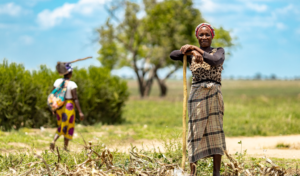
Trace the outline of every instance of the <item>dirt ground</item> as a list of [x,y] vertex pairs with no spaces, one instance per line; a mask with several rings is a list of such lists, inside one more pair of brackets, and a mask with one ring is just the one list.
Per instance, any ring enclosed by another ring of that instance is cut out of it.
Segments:
[[[259,136],[255,137],[227,137],[226,140],[227,150],[232,154],[236,153],[241,151],[241,144],[238,144],[239,141],[242,141],[242,151],[247,150],[247,156],[261,157],[264,156],[270,157],[279,158],[300,159],[300,135],[290,135],[286,136],[275,136],[263,137]],[[137,140],[123,141],[119,143],[113,143],[106,146],[111,149],[116,149],[122,152],[128,152],[132,145],[138,147],[136,148],[148,150],[154,148],[163,152],[164,152],[164,142],[157,140],[148,140],[145,139],[141,140]],[[31,148],[27,144],[11,142],[7,145],[21,146],[23,148]],[[70,145],[70,149],[73,151],[81,150],[82,146],[78,146],[71,142]],[[15,151],[13,150],[3,150],[0,148],[1,153],[10,153]],[[275,148],[279,144],[287,146],[284,148]],[[36,149],[37,153],[41,153],[44,149]],[[56,129],[46,129],[50,131],[48,132],[52,132]],[[46,140],[41,142],[47,142]]]
[[[241,145],[237,143],[242,140],[242,148],[243,150],[247,149],[247,153],[254,156],[258,157],[263,156],[278,158],[300,159],[300,135],[290,135],[288,136],[280,136],[258,137],[238,137],[226,138],[227,148],[229,152],[230,153],[234,153],[241,150]],[[275,147],[279,144],[289,145],[289,147],[284,149],[279,149]]]
[[[280,136],[258,137],[227,137],[226,140],[227,146],[227,150],[232,154],[236,153],[241,151],[241,144],[238,144],[239,141],[242,141],[242,151],[247,150],[247,156],[262,157],[262,156],[277,158],[300,159],[300,135],[291,135],[287,136]],[[145,149],[150,149],[157,148],[159,147],[162,152],[164,147],[162,142],[155,140],[140,140],[132,142],[132,145],[140,149],[144,148]],[[116,149],[117,147],[119,151],[127,152],[130,148],[130,143],[123,143],[107,146],[110,148]],[[279,144],[289,145],[290,146],[285,148],[279,149],[275,147]]]

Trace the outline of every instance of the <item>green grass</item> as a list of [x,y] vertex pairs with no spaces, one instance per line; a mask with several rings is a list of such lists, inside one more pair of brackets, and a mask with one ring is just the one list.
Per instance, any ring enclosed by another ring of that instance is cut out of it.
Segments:
[[[224,129],[226,137],[237,136],[263,136],[278,135],[299,134],[300,114],[299,102],[300,102],[300,81],[232,81],[224,80],[222,89],[225,106],[224,125]],[[83,126],[76,123],[75,132],[78,135],[70,142],[73,148],[81,148],[83,143],[80,134],[88,141],[94,141],[94,143],[104,143],[108,145],[131,143],[138,140],[150,140],[157,139],[163,141],[170,139],[177,139],[181,136],[182,130],[182,102],[183,94],[181,81],[168,81],[168,86],[169,90],[166,98],[159,98],[158,86],[155,84],[152,89],[151,96],[143,99],[139,97],[137,85],[135,81],[129,81],[128,84],[131,95],[124,109],[124,113],[125,123],[118,125],[107,125],[99,123],[93,126]],[[43,151],[48,148],[49,144],[53,137],[55,129],[43,131],[39,129],[32,129],[24,128],[18,131],[4,132],[0,132],[0,152],[5,156],[12,153],[25,151],[29,148],[32,151]],[[277,159],[273,159],[283,166],[287,163],[299,163],[299,160]],[[169,156],[173,151],[173,156],[178,159],[180,152],[174,149],[169,151]],[[59,139],[57,144],[61,149],[63,145],[63,140]],[[209,165],[210,161],[202,161],[202,165]],[[166,150],[172,145],[165,145]],[[255,159],[248,158],[250,161]],[[204,166],[209,169],[212,168]]]
[[290,144],[278,143],[276,146],[276,148],[281,149],[286,149],[290,148]]
[[[223,81],[222,89],[225,106],[224,125],[224,129],[226,136],[254,136],[258,135],[263,136],[278,135],[299,134],[300,130],[297,124],[300,124],[300,110],[299,106],[300,98],[300,81],[228,81]],[[163,99],[157,97],[159,93],[157,87],[154,87],[150,98],[143,100],[138,99],[137,88],[135,82],[129,82],[129,86],[133,97],[127,104],[125,114],[127,124],[138,125],[146,124],[149,126],[153,126],[155,130],[161,131],[167,127],[172,128],[176,131],[180,129],[181,125],[182,107],[182,83],[179,81],[169,81],[169,93],[167,97]]]
[[[38,175],[44,175],[47,173],[45,165],[34,155],[35,151],[28,150],[25,152],[19,152],[9,153],[6,155],[0,155],[0,175],[11,175],[15,169],[18,175],[23,174],[34,168],[38,170],[44,170]],[[177,141],[178,136],[173,136],[164,140],[164,146],[165,152],[164,154],[156,150],[139,150],[139,153],[153,158],[157,161],[168,164],[174,163],[181,164],[181,153],[182,149],[181,143]],[[76,151],[66,152],[60,149],[60,158],[59,163],[66,166],[70,172],[78,169],[77,165],[83,163],[87,158],[88,150],[81,149],[80,151]],[[261,158],[247,157],[245,150],[242,155],[240,152],[232,156],[239,161],[239,164],[243,164],[244,169],[257,170],[261,167],[257,164],[259,163],[265,166],[271,167],[271,164],[266,163],[266,159]],[[300,172],[297,170],[300,160],[298,159],[285,159],[271,158],[271,161],[287,171],[289,175],[295,175]],[[137,167],[130,164],[131,160],[128,153],[126,153],[115,151],[111,151],[113,158],[113,162],[114,166],[123,168],[127,171],[129,167]],[[39,155],[45,160],[53,175],[58,175],[56,168],[58,161],[58,156],[47,150],[45,150]],[[212,158],[200,160],[197,164],[197,175],[211,175],[213,171],[213,162]],[[103,146],[101,142],[93,143],[93,150],[98,153],[101,154],[105,146]],[[226,170],[224,164],[231,162],[225,157],[223,157],[221,171],[224,174]],[[95,164],[96,169],[100,171],[101,163],[102,162],[98,161]],[[185,167],[189,174],[189,167],[187,162]],[[107,171],[106,167],[102,165],[102,171]],[[91,159],[95,159],[97,155],[92,155]],[[87,163],[86,167],[91,167],[91,165]]]
[[300,111],[299,107],[300,95],[300,82],[296,81],[246,81],[232,82],[229,81],[224,83],[223,93],[225,105],[224,129],[227,136],[248,136],[261,135],[263,136],[276,135],[299,134],[300,130],[297,125],[300,121]]
[[[222,88],[225,105],[224,126],[225,135],[228,137],[233,136],[254,136],[258,135],[263,136],[277,135],[300,134],[300,129],[297,125],[300,124],[300,110],[299,106],[300,96],[300,82],[296,81],[232,81],[224,80]],[[78,136],[82,135],[86,139],[108,143],[126,142],[127,141],[131,142],[141,139],[161,139],[167,136],[174,135],[180,135],[182,131],[182,81],[168,81],[168,86],[169,90],[166,98],[159,98],[158,86],[154,84],[150,97],[142,99],[139,97],[137,85],[135,81],[129,81],[128,85],[131,92],[131,96],[125,107],[123,116],[125,119],[125,123],[120,125],[111,125],[97,124],[93,126],[86,126],[76,125],[75,132]],[[10,142],[21,143],[40,149],[48,147],[48,142],[52,140],[55,130],[42,132],[35,128],[36,133],[32,133],[33,129],[23,129],[8,133],[0,132],[0,145],[2,150],[24,148],[24,146],[12,145],[5,145]],[[75,137],[72,143],[81,146],[81,137]],[[59,140],[58,145],[62,145],[62,140]]]

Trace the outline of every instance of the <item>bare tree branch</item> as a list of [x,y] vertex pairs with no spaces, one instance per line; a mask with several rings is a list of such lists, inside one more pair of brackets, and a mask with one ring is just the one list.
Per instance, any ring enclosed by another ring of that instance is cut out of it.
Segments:
[[110,7],[107,7],[109,6],[105,4],[104,6],[105,10],[109,13],[109,15],[119,23],[122,21],[115,15],[115,13],[116,11],[121,8],[124,7],[125,2],[124,0],[118,1],[114,0],[114,2],[113,0]]
[[171,71],[167,74],[163,80],[166,80],[167,79],[175,72],[180,68],[179,64],[176,64],[175,69]]
[[120,21],[118,17],[116,17],[113,11],[114,10],[108,9],[110,8],[106,5],[104,5],[105,10],[109,13],[109,15],[119,23]]

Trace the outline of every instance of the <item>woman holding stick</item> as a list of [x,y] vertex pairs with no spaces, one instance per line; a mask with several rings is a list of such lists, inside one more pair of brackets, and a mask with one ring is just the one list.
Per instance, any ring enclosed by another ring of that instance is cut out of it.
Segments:
[[226,148],[225,137],[223,129],[223,125],[224,105],[221,90],[221,75],[223,68],[223,63],[225,59],[225,52],[223,48],[212,48],[211,44],[215,34],[213,28],[208,23],[201,23],[196,27],[195,32],[200,48],[192,45],[183,45],[180,50],[171,51],[170,58],[174,60],[183,60],[183,55],[188,55],[187,60],[193,77],[192,81],[192,85],[189,97],[188,104],[189,121],[188,122],[188,154],[190,165],[192,175],[196,175],[196,165],[198,160],[208,157],[213,157],[213,176],[220,176],[221,158]]
[[87,59],[92,57],[87,57],[87,58],[75,60],[75,61],[67,63],[63,63],[59,62],[58,63],[56,67],[57,71],[62,75],[65,77],[57,79],[54,84],[54,89],[60,87],[63,83],[66,88],[67,88],[65,96],[65,102],[63,106],[55,111],[54,114],[56,115],[58,127],[52,143],[50,143],[50,149],[53,150],[55,149],[55,143],[62,134],[64,137],[64,150],[68,151],[68,147],[69,139],[70,141],[73,137],[74,132],[75,128],[75,105],[79,112],[80,120],[84,120],[84,115],[81,109],[78,98],[77,93],[77,84],[74,82],[70,80],[72,76],[72,72],[73,70],[70,64],[79,61]]

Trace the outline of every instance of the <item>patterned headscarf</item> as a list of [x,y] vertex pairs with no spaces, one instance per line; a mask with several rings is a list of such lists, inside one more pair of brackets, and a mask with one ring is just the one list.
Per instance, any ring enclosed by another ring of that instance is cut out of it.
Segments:
[[198,39],[198,32],[201,27],[208,27],[211,33],[212,37],[212,40],[214,38],[215,34],[214,28],[209,24],[207,23],[202,23],[198,25],[195,30],[195,35]]
[[73,71],[73,68],[71,67],[71,63],[65,63],[65,67],[67,71],[67,73],[65,74],[67,74]]

